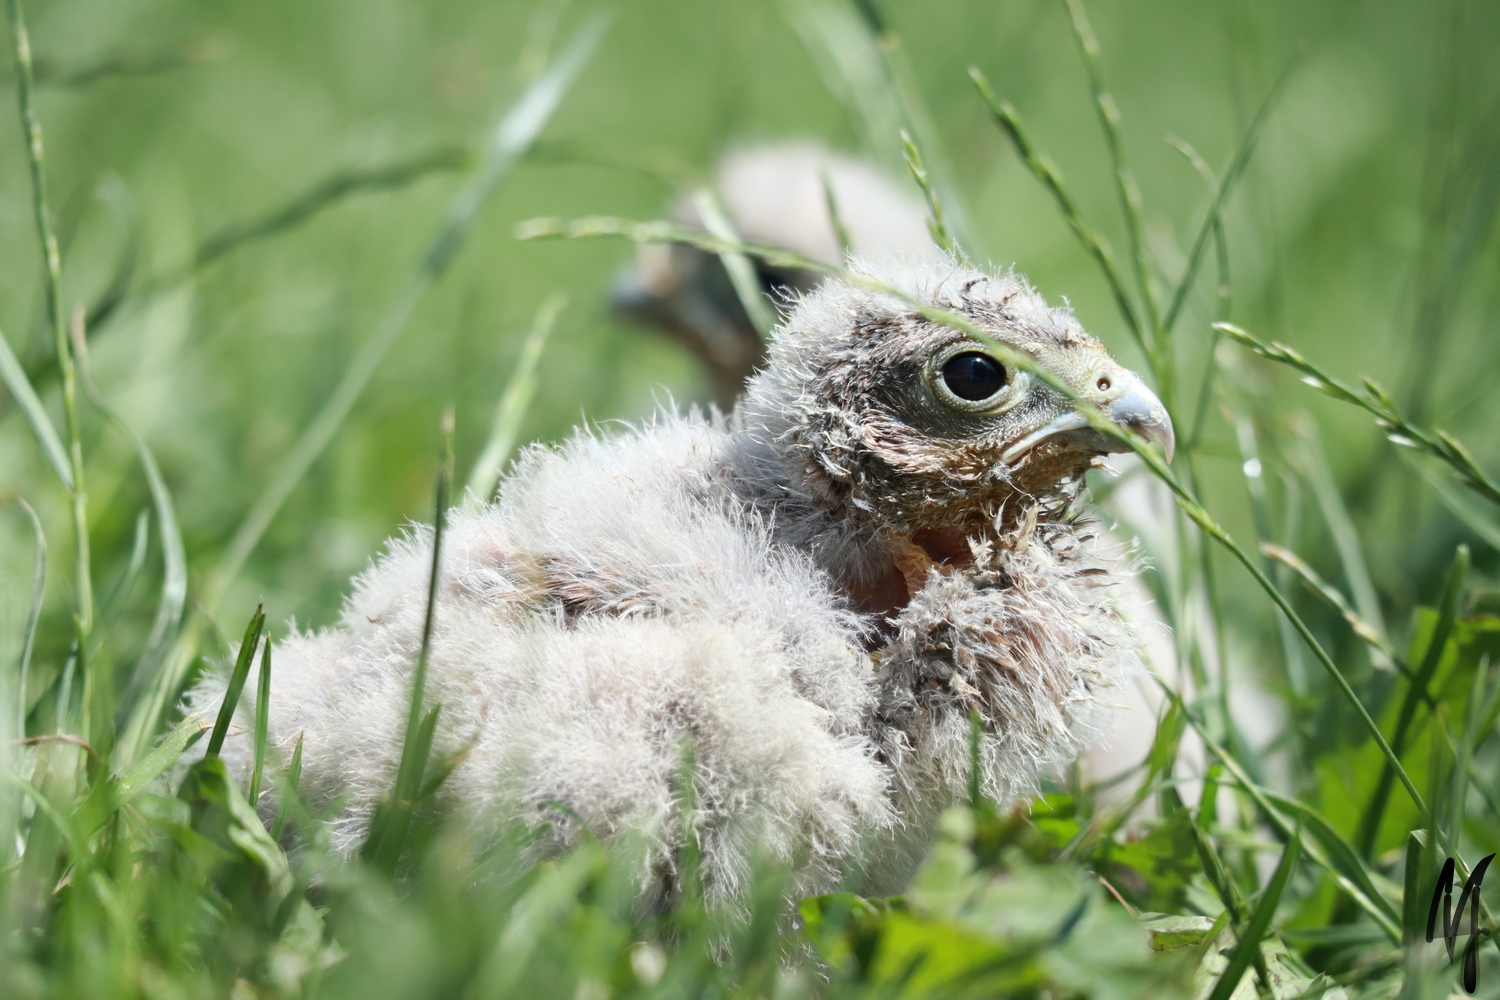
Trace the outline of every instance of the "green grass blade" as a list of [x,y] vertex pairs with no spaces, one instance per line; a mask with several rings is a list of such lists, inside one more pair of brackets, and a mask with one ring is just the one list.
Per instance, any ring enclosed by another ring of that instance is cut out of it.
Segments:
[[1440,475],[1430,462],[1421,461],[1407,449],[1401,449],[1396,452],[1407,467],[1417,474],[1445,507],[1491,549],[1500,552],[1500,518],[1495,510],[1485,505],[1471,493],[1458,487],[1452,476]]
[[262,604],[252,616],[241,643],[206,751],[206,756],[215,756],[219,754],[231,723],[244,685],[254,660],[254,655],[264,627],[265,616]]
[[[226,225],[202,241],[193,252],[189,261],[176,269],[145,281],[129,301],[128,310],[134,313],[154,299],[181,286],[205,268],[239,249],[284,234],[359,193],[397,189],[437,173],[460,169],[471,160],[471,154],[463,147],[444,145],[416,155],[375,166],[345,168],[327,176],[285,202],[244,220]],[[120,295],[102,297],[89,312],[89,326],[96,329],[115,317],[127,303]]]
[[1428,867],[1433,854],[1428,848],[1428,839],[1426,830],[1414,830],[1407,835],[1403,880],[1402,927],[1402,942],[1407,945],[1415,944],[1424,931],[1423,909],[1431,882]]
[[819,179],[830,224],[838,242],[840,250],[840,262],[847,262],[852,246],[852,240],[836,196],[831,179],[825,166],[820,168]]
[[299,734],[285,778],[279,789],[277,811],[270,832],[273,839],[279,841],[282,836],[294,802],[300,798],[300,782],[304,744],[303,737]]
[[510,457],[520,436],[521,427],[539,384],[536,374],[540,358],[561,313],[566,307],[568,299],[563,293],[555,293],[546,299],[538,309],[513,370],[496,406],[488,438],[471,471],[466,489],[468,493],[487,501],[494,497],[503,465]]
[[223,39],[210,35],[172,43],[161,47],[113,50],[76,65],[58,65],[52,60],[36,65],[35,82],[38,87],[66,89],[85,88],[100,82],[122,78],[153,75],[221,59],[227,54],[227,47]]
[[152,628],[134,668],[125,700],[127,705],[133,702],[141,686],[158,665],[165,640],[175,633],[181,619],[187,596],[187,565],[185,547],[172,496],[166,484],[152,450],[141,436],[106,402],[93,380],[89,345],[81,325],[74,325],[73,344],[78,366],[79,380],[90,400],[133,444],[147,482],[160,531],[163,560],[163,581]]
[[181,619],[187,596],[187,561],[181,529],[176,516],[175,505],[152,451],[143,439],[121,421],[116,421],[128,431],[135,446],[151,493],[160,533],[163,562],[163,582],[153,625],[135,669],[137,675],[154,668],[165,641],[174,634]]
[[271,635],[266,633],[258,677],[254,730],[254,758],[252,775],[247,799],[252,807],[259,799],[268,736],[271,666],[272,646]]
[[410,834],[415,812],[420,800],[441,709],[441,704],[434,704],[421,719],[415,730],[410,732],[409,753],[403,753],[402,765],[388,803],[376,813],[364,856],[375,868],[391,876],[396,871]]
[[942,144],[936,140],[939,133],[917,87],[898,32],[884,16],[871,14],[872,0],[856,0],[852,6],[845,0],[784,0],[781,5],[788,22],[800,36],[829,91],[852,110],[867,151],[893,173],[903,169],[901,133],[914,135],[927,151],[927,168],[932,189],[941,194],[945,210],[944,228],[953,234],[955,244],[966,245],[983,257],[960,190]]
[[[1196,452],[1206,420],[1214,382],[1219,369],[1217,349],[1223,334],[1215,327],[1211,332],[1189,431],[1179,448],[1185,456],[1191,456]],[[1218,278],[1213,315],[1213,322],[1222,322],[1228,319],[1232,302],[1232,289],[1228,243],[1223,220],[1216,205],[1212,205],[1204,224],[1213,237]],[[1220,185],[1211,168],[1192,145],[1175,136],[1168,136],[1166,141],[1184,155],[1204,180],[1212,200]],[[1165,320],[1162,326],[1170,332],[1174,326]],[[1196,268],[1190,257],[1190,266]]]
[[905,121],[900,101],[870,41],[873,33],[845,3],[806,0],[781,0],[782,13],[805,47],[827,90],[852,112],[852,124],[866,152],[891,172],[900,170],[899,148],[895,140]]
[[[1272,793],[1260,785],[1229,750],[1216,741],[1204,722],[1186,706],[1180,694],[1153,671],[1151,676],[1166,699],[1183,710],[1188,722],[1199,735],[1208,751],[1221,762],[1240,788],[1251,800],[1268,822],[1286,839],[1301,838],[1301,830],[1284,816],[1272,801]],[[1316,842],[1309,844],[1304,842],[1303,847],[1311,859],[1316,863],[1385,930],[1392,941],[1399,941],[1399,927],[1390,926],[1384,909],[1365,897],[1363,891],[1325,857]]]
[[[768,338],[777,321],[777,317],[764,292],[750,260],[745,254],[732,249],[726,249],[718,255],[729,277],[737,298],[754,328],[764,341]],[[694,205],[706,231],[728,244],[738,243],[739,239],[717,195],[709,189],[701,189],[695,196]]]
[[1222,232],[1222,213],[1232,192],[1249,161],[1260,133],[1291,77],[1292,66],[1288,65],[1261,103],[1254,117],[1242,136],[1234,157],[1218,184],[1205,217],[1194,238],[1183,275],[1175,287],[1172,297],[1162,321],[1163,327],[1168,330],[1173,329],[1195,281],[1212,229],[1217,226]]
[[935,188],[924,164],[920,149],[907,131],[903,130],[901,134],[906,165],[911,175],[921,190],[928,208],[927,226],[934,242],[946,253],[958,259],[965,259],[963,251],[948,229],[941,198]]
[[194,714],[185,718],[170,731],[151,752],[134,765],[119,778],[116,788],[115,808],[125,805],[163,773],[207,731],[200,715]]
[[98,617],[102,632],[108,632],[117,621],[137,582],[144,565],[149,542],[150,514],[144,509],[137,514],[131,547],[126,566],[99,606]]
[[1036,151],[1012,105],[997,99],[988,81],[978,68],[970,67],[970,76],[993,118],[1006,135],[1029,170],[1052,195],[1070,228],[1099,267],[1113,295],[1122,318],[1153,369],[1153,377],[1161,376],[1155,369],[1154,339],[1150,329],[1144,327],[1138,318],[1112,252],[1101,236],[1086,224],[1058,169],[1050,160]]
[[27,516],[34,535],[34,558],[30,601],[22,638],[22,643],[17,675],[15,739],[23,739],[25,735],[25,721],[29,711],[28,685],[31,660],[34,649],[36,633],[45,595],[47,544],[44,529],[34,509],[21,497],[13,500]]
[[596,13],[585,19],[546,68],[530,85],[492,133],[477,175],[460,190],[450,205],[447,219],[424,259],[423,268],[434,277],[443,273],[472,230],[482,209],[534,143],[592,56],[610,23],[611,16]]
[[[1245,933],[1246,917],[1243,903],[1233,879],[1213,843],[1194,817],[1189,815],[1188,820],[1195,842],[1196,849],[1206,877],[1218,896],[1237,935]],[[1272,982],[1271,975],[1264,957],[1257,947],[1252,957],[1259,981],[1265,987]]]
[[[66,843],[71,857],[76,861],[82,861],[89,856],[87,840],[68,814],[33,784],[27,781],[12,771],[7,770],[0,773],[35,804],[38,814],[45,815]],[[34,846],[28,841],[27,854],[31,854]]]
[[1376,423],[1393,444],[1419,450],[1441,459],[1453,468],[1470,488],[1492,502],[1500,504],[1500,483],[1479,467],[1464,444],[1441,429],[1428,430],[1410,423],[1380,385],[1368,379],[1363,380],[1363,391],[1355,389],[1310,362],[1294,349],[1274,341],[1266,343],[1233,324],[1219,322],[1214,326],[1258,355],[1303,373],[1303,382],[1338,400],[1360,407],[1376,417]]
[[1298,800],[1267,791],[1267,797],[1288,815],[1296,818],[1306,833],[1314,838],[1326,853],[1334,868],[1360,889],[1368,901],[1378,907],[1389,920],[1388,930],[1399,926],[1401,919],[1395,902],[1378,887],[1364,861],[1348,842],[1343,839],[1314,809]]
[[1261,955],[1260,942],[1268,930],[1281,897],[1295,870],[1300,852],[1300,839],[1295,837],[1289,840],[1270,882],[1265,889],[1238,941],[1232,957],[1210,994],[1207,1000],[1228,1000],[1252,962]]
[[[1159,306],[1152,281],[1143,223],[1143,206],[1140,190],[1126,156],[1121,118],[1116,100],[1104,85],[1099,45],[1087,17],[1082,0],[1064,0],[1089,78],[1092,95],[1109,151],[1115,185],[1126,227],[1139,298],[1145,313],[1145,322],[1156,339],[1164,338],[1168,332],[1161,322]],[[1158,364],[1163,369],[1169,368],[1173,361],[1168,357],[1158,357]],[[1158,370],[1158,377],[1167,373]]]
[[73,479],[67,452],[44,406],[2,332],[0,332],[0,377],[30,425],[45,458],[66,489],[73,490]]
[[1373,650],[1393,665],[1399,660],[1399,654],[1380,629],[1360,616],[1341,592],[1324,580],[1316,571],[1297,555],[1282,547],[1269,542],[1261,542],[1260,547],[1262,554],[1288,568],[1312,591],[1340,613],[1357,637],[1371,646]]
[[1237,924],[1243,921],[1242,905],[1233,881],[1213,844],[1194,818],[1191,826],[1200,860],[1206,878],[1223,905],[1231,920]]
[[[1308,420],[1301,433],[1306,454],[1302,466],[1302,477],[1310,485],[1341,562],[1344,575],[1361,618],[1382,634],[1386,631],[1378,597],[1353,520],[1335,482],[1315,427]],[[1393,657],[1377,650],[1373,655],[1375,666],[1384,669],[1392,669]]]
[[452,477],[454,416],[451,408],[444,415],[442,429],[442,453],[437,480],[429,580],[420,648],[413,672],[402,752],[394,785],[373,819],[361,854],[387,874],[395,872],[409,827],[417,791],[421,788],[438,717],[438,707],[424,712],[426,677],[442,569],[442,549]]
[[1476,745],[1483,740],[1485,734],[1477,732],[1478,715],[1486,704],[1485,669],[1476,669],[1472,678],[1469,695],[1464,705],[1461,735],[1456,747],[1450,799],[1450,814],[1448,828],[1456,839],[1466,828],[1467,809],[1470,777]]
[[[1458,603],[1469,564],[1469,552],[1467,546],[1458,546],[1446,585],[1437,622],[1422,659],[1409,682],[1400,707],[1391,745],[1398,753],[1403,751],[1418,707],[1427,695],[1427,689],[1442,659],[1458,610]],[[1356,841],[1361,855],[1371,857],[1375,849],[1380,827],[1388,802],[1393,777],[1391,767],[1385,766],[1382,771],[1370,801],[1362,813]]]
[[18,105],[28,156],[33,216],[44,266],[47,312],[62,383],[62,399],[67,447],[72,523],[74,538],[75,629],[78,648],[78,666],[83,682],[86,730],[90,721],[94,677],[87,658],[94,613],[87,500],[82,447],[82,432],[76,399],[77,389],[73,355],[70,349],[62,295],[61,256],[48,205],[43,130],[34,105],[34,71],[30,42],[20,0],[7,0],[7,11],[13,36]]

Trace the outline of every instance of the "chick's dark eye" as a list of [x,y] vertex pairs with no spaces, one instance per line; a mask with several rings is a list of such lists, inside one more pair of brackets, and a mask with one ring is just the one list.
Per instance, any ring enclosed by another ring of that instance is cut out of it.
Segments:
[[1007,380],[1006,371],[1002,365],[987,355],[976,352],[966,352],[955,355],[942,366],[941,377],[947,388],[958,398],[973,402],[981,401],[992,397],[1005,387]]

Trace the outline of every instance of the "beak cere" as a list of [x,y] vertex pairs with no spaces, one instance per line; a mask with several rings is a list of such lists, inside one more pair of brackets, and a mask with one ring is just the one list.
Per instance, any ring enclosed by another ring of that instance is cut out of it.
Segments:
[[[1172,461],[1175,451],[1175,436],[1173,426],[1168,412],[1156,395],[1137,379],[1132,381],[1125,393],[1115,399],[1102,410],[1111,421],[1149,441],[1161,443],[1168,463]],[[1109,450],[1113,452],[1126,450],[1120,442],[1110,442],[1113,446]]]
[[[1137,378],[1131,375],[1125,391],[1102,407],[1102,412],[1110,421],[1148,441],[1162,444],[1168,463],[1175,454],[1175,434],[1169,414],[1157,396]],[[1118,453],[1130,450],[1124,443],[1093,428],[1079,412],[1071,411],[1060,416],[1011,445],[1002,453],[1001,462],[1012,465],[1038,445],[1049,439],[1065,437],[1091,450],[1102,453]]]

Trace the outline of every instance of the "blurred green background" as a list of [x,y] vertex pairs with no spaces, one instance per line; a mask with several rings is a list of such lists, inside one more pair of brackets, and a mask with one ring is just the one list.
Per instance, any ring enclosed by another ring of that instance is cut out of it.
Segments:
[[[130,267],[125,304],[93,333],[98,387],[155,450],[176,500],[196,587],[424,251],[467,169],[459,165],[516,95],[548,31],[535,3],[383,0],[199,4],[169,0],[67,0],[29,6],[53,203],[63,240],[65,300],[93,304]],[[1146,204],[1150,251],[1174,281],[1209,199],[1201,178],[1165,138],[1182,137],[1222,172],[1260,103],[1283,73],[1287,82],[1227,213],[1235,321],[1348,377],[1376,376],[1420,419],[1457,433],[1490,469],[1500,456],[1494,391],[1500,369],[1494,224],[1500,190],[1500,6],[1460,1],[1095,2],[1089,6]],[[857,115],[828,88],[827,56],[797,31],[806,5],[634,0],[619,4],[604,43],[441,282],[425,298],[326,452],[293,492],[222,605],[234,623],[263,594],[272,619],[329,623],[348,579],[404,520],[429,517],[440,411],[456,405],[459,479],[484,441],[491,413],[537,304],[557,289],[572,297],[544,357],[524,437],[557,440],[583,419],[642,418],[662,398],[707,399],[700,371],[678,347],[608,316],[608,288],[634,250],[623,242],[518,243],[512,225],[533,215],[659,217],[683,179],[703,176],[728,144],[803,136],[899,165],[899,144],[864,149]],[[945,159],[974,257],[1023,270],[1050,299],[1065,299],[1127,365],[1138,360],[1096,269],[983,109],[965,70],[978,65],[1061,168],[1086,214],[1124,251],[1107,158],[1066,12],[1055,0],[889,2],[883,6],[913,90],[932,119],[932,155]],[[1228,389],[1251,397],[1262,420],[1290,426],[1312,413],[1388,607],[1430,600],[1456,540],[1473,538],[1481,574],[1493,572],[1495,552],[1416,480],[1367,419],[1226,348]],[[43,287],[11,77],[0,105],[0,326],[55,408]],[[262,216],[332,175],[430,156],[448,165],[399,186],[347,196],[297,227],[233,251],[160,294],[143,294],[225,227]],[[90,411],[85,422],[98,587],[122,573],[138,512],[151,504],[129,441]],[[24,495],[41,510],[52,542],[48,617],[67,614],[67,508],[13,403],[0,394],[0,496]],[[1253,538],[1237,439],[1211,403],[1200,470],[1211,508],[1238,533]],[[0,518],[0,662],[12,660],[27,609],[30,528],[9,512]],[[1294,467],[1268,453],[1265,478],[1306,559],[1326,567],[1332,548],[1301,487],[1282,484]],[[1179,331],[1188,372],[1204,363],[1214,277],[1208,266]],[[132,615],[148,625],[160,570],[152,555]],[[557,5],[559,39],[590,9]],[[1249,622],[1270,623],[1256,596]]]

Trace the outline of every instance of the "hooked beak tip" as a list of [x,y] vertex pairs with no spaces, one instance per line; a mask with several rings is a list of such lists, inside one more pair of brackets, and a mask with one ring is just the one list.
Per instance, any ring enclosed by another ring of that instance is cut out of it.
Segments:
[[1102,411],[1110,420],[1148,441],[1155,441],[1162,445],[1166,459],[1170,463],[1175,455],[1175,434],[1170,416],[1158,397],[1142,382],[1134,380],[1124,393],[1109,403]]

